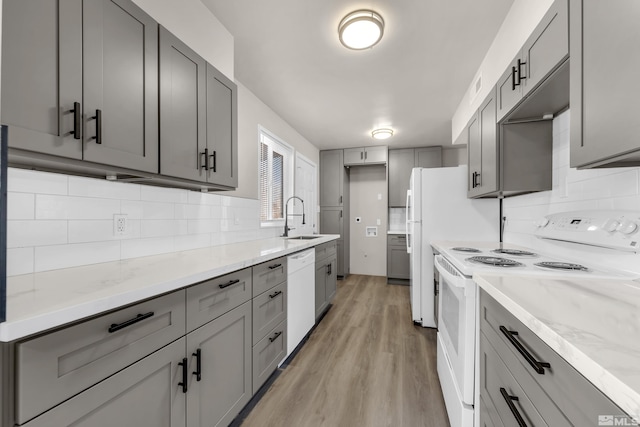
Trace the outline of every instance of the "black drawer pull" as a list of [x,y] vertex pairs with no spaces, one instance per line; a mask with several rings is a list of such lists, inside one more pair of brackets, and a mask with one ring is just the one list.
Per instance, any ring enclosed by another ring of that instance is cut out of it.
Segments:
[[208,157],[211,158],[213,160],[213,164],[210,168],[215,174],[217,171],[216,165],[216,161],[217,155],[216,157],[216,152],[214,149],[213,154],[212,154]]
[[238,279],[234,279],[236,280],[232,280],[224,284],[220,284],[219,287],[221,289],[223,289],[232,285],[239,283],[241,281]]
[[153,316],[155,312],[149,312],[145,314],[139,314],[134,318],[126,321],[119,324],[111,324],[108,330],[109,333],[112,333],[132,325],[141,321],[149,318]]
[[282,333],[282,331],[278,331],[280,332],[276,332],[274,336],[269,338],[270,343],[271,342],[274,342]]
[[516,396],[511,396],[507,393],[506,389],[501,387],[500,391],[510,410],[516,419],[519,427],[527,427],[527,425],[516,407],[512,401],[519,401],[519,398]]
[[522,70],[522,66],[528,64],[525,62],[521,62],[521,60],[519,59],[517,60],[518,80],[518,84],[516,85],[520,85],[522,80],[524,80],[528,77],[524,76],[523,75]]
[[548,362],[540,362],[536,360],[532,354],[527,351],[524,347],[515,337],[519,333],[516,331],[510,331],[505,327],[501,325],[499,328],[502,333],[506,336],[509,341],[518,351],[526,360],[537,373],[541,375],[545,373],[544,368],[550,368],[551,366]]
[[99,109],[96,110],[96,115],[91,118],[96,120],[96,135],[90,139],[95,140],[96,144],[102,144],[102,111]]
[[512,71],[511,75],[512,79],[512,90],[515,90],[517,85],[516,82],[516,67],[514,66],[512,66]]
[[201,158],[200,167],[200,168],[205,170],[206,171],[210,170],[209,169],[208,164],[208,159],[209,157],[208,152],[208,148],[205,148],[204,152],[200,153]]
[[178,385],[182,387],[182,391],[183,393],[187,393],[188,389],[187,383],[188,379],[187,369],[187,358],[183,358],[181,362],[177,365],[182,367],[182,382],[178,383]]
[[272,299],[276,297],[281,294],[282,294],[282,291],[278,291],[274,293],[269,295],[269,298]]
[[268,267],[268,268],[272,270],[282,266],[283,265],[279,263]]
[[81,105],[79,102],[74,102],[74,107],[72,111],[74,115],[74,129],[72,132],[73,136],[74,134],[74,139],[81,139],[81,132],[80,130],[82,126]]
[[330,263],[331,264],[327,264],[327,275],[331,275],[332,273],[332,264]]
[[196,379],[198,382],[201,381],[202,368],[201,365],[201,349],[197,349],[195,353],[191,354],[196,357],[196,370],[191,374],[196,375]]

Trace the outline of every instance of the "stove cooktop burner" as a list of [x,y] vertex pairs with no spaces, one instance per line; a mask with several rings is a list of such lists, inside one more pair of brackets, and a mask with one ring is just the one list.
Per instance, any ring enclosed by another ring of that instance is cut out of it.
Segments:
[[514,256],[533,257],[537,256],[537,254],[532,252],[522,250],[514,249],[504,249],[500,248],[502,249],[496,249],[491,251],[491,252],[499,254],[508,255]]
[[466,259],[472,262],[498,267],[516,267],[525,266],[522,263],[509,259],[499,257],[483,256],[475,256]]
[[554,270],[571,271],[582,271],[586,272],[590,270],[587,267],[577,264],[562,262],[540,262],[533,265],[546,269]]
[[457,252],[475,253],[479,253],[481,252],[479,249],[468,247],[455,247],[451,249]]

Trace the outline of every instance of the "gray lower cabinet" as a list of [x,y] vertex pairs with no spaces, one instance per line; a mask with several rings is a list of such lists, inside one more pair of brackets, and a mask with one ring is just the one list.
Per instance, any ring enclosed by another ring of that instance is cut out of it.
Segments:
[[84,392],[68,400],[42,415],[23,425],[30,427],[102,427],[125,426],[148,427],[186,427],[186,395],[179,384],[182,380],[182,366],[179,365],[184,356],[186,338],[181,338],[110,377]]
[[38,1],[7,0],[3,2],[2,91],[2,122],[10,126],[8,145],[12,148],[154,173],[158,173],[158,146],[157,23],[130,0]]
[[252,302],[247,302],[188,334],[186,338],[188,367],[186,371],[188,376],[187,401],[187,427],[227,426],[253,396],[251,375],[252,357]]
[[388,155],[388,203],[389,207],[406,207],[406,195],[410,185],[410,178],[411,172],[414,167],[432,168],[442,166],[442,147],[423,147],[421,148],[416,148],[389,150]]
[[320,318],[332,302],[337,290],[337,278],[338,274],[337,270],[338,248],[337,242],[329,242],[316,247],[315,280],[315,306],[316,320]]
[[349,274],[350,253],[349,255],[349,240],[348,221],[344,220],[345,214],[343,208],[321,208],[320,215],[320,232],[323,234],[338,234],[342,237],[337,241],[337,275],[341,277],[347,277]]
[[[491,419],[495,425],[516,425],[516,412],[524,419],[527,425],[560,427],[595,425],[599,415],[626,415],[620,409],[544,342],[481,288],[479,306],[480,335],[479,340],[480,366],[480,391],[481,405],[480,419]],[[534,361],[543,364],[536,367]]]
[[592,2],[571,0],[570,7],[571,52],[570,89],[571,102],[570,157],[570,166],[579,168],[636,166],[640,165],[640,145],[637,140],[640,132],[637,110],[637,101],[640,96],[640,88],[630,83],[637,75],[637,71],[640,66],[640,29],[638,25],[640,14],[637,1],[631,0],[618,0],[614,2]]
[[277,285],[254,298],[252,302],[253,308],[253,339],[252,344],[255,345],[262,339],[275,327],[287,318],[287,282],[285,281]]
[[389,147],[383,146],[376,146],[372,147],[368,147],[344,149],[344,166],[351,166],[373,164],[386,164],[388,155],[387,152]]
[[282,257],[257,265],[252,268],[253,274],[253,296],[255,297],[281,283],[286,281],[288,273],[287,257]]
[[287,353],[287,322],[286,319],[275,327],[261,340],[253,347],[253,392],[256,393],[273,373],[284,359]]
[[404,280],[410,280],[410,256],[407,252],[406,241],[406,235],[387,235],[387,278],[391,280],[395,279]]

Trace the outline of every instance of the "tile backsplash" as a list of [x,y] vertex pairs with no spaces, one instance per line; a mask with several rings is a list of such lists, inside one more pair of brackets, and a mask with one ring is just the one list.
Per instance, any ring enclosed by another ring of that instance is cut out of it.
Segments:
[[388,228],[389,231],[400,231],[404,232],[406,229],[406,208],[389,208],[388,219],[389,223]]
[[539,244],[533,234],[539,220],[544,216],[553,213],[578,210],[625,210],[640,211],[640,168],[612,168],[579,170],[569,167],[569,134],[570,112],[568,111],[553,119],[553,190],[506,198],[503,202],[504,214],[507,218],[504,241],[536,248]]
[[[260,228],[258,200],[230,197],[225,195],[110,181],[19,169],[9,168],[8,179],[7,275],[11,276],[77,266],[240,242],[278,236],[283,231],[279,228]],[[123,236],[114,233],[114,217],[117,213],[126,215],[127,231]]]

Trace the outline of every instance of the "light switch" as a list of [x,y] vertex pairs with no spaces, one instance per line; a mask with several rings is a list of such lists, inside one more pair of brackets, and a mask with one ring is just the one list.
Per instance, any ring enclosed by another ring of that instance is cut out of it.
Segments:
[[379,219],[376,220],[378,226],[382,225],[381,224],[381,220]]
[[378,193],[378,200],[382,200],[382,194],[380,193]]

